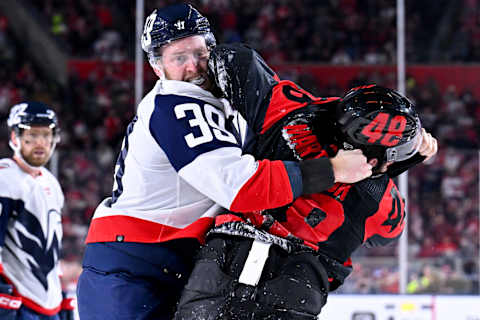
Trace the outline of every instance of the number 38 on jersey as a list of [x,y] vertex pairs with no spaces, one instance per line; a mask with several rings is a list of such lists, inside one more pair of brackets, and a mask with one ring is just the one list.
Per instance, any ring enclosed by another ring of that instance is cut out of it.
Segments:
[[195,135],[192,133],[185,135],[185,140],[188,146],[192,148],[204,143],[211,142],[215,138],[221,141],[237,144],[237,141],[234,135],[225,129],[225,118],[222,112],[213,106],[208,104],[204,104],[204,115],[199,104],[193,103],[186,103],[175,106],[174,111],[177,119],[182,119],[187,117],[187,112],[190,112],[194,116],[188,122],[191,128],[195,128],[200,131],[200,135]]

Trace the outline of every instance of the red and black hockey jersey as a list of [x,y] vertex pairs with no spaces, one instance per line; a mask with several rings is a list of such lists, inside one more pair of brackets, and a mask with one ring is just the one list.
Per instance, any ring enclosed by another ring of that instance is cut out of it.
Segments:
[[[332,111],[339,98],[317,98],[290,81],[280,80],[255,51],[242,45],[221,45],[213,50],[209,65],[217,80],[219,86],[230,102],[246,120],[251,132],[247,142],[248,152],[259,158],[290,160],[297,160],[317,157],[334,156],[338,149]],[[292,204],[277,209],[243,214],[240,219],[248,221],[260,228],[297,243],[300,242],[316,251],[324,259],[331,282],[331,291],[340,285],[351,270],[350,255],[363,244],[376,245],[384,245],[398,238],[405,227],[405,210],[402,198],[392,179],[387,174],[376,178],[370,178],[353,185],[337,184],[327,191],[298,198]],[[217,225],[231,221],[239,221],[239,216],[231,214],[217,217]]]

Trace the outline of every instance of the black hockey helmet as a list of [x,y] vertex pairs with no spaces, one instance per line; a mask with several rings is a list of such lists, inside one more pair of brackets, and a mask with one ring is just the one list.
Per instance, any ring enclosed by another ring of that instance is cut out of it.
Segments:
[[367,85],[351,89],[340,101],[336,110],[336,119],[341,135],[340,139],[346,149],[353,148],[358,148],[362,150],[368,159],[377,158],[379,162],[376,168],[380,167],[383,163],[392,161],[396,162],[410,159],[418,150],[422,140],[421,127],[421,122],[413,104],[406,97],[391,89],[375,85]]

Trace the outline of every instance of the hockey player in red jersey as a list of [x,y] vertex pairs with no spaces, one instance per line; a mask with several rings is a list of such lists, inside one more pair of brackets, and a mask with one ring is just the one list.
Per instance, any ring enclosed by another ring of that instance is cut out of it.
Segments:
[[283,208],[240,214],[232,212],[217,216],[215,228],[210,231],[206,245],[200,252],[193,272],[179,302],[176,319],[316,319],[326,301],[328,293],[340,286],[351,271],[350,255],[361,245],[384,245],[397,239],[405,226],[405,210],[402,198],[392,178],[436,153],[436,140],[422,128],[414,107],[409,100],[392,90],[372,85],[352,89],[342,98],[318,99],[292,82],[280,80],[255,51],[242,45],[222,45],[213,50],[209,63],[212,74],[225,96],[246,120],[250,128],[246,144],[250,153],[261,158],[292,160],[331,157],[345,149],[361,148],[374,168],[374,177],[352,184],[336,184],[325,192],[317,193],[309,192]]

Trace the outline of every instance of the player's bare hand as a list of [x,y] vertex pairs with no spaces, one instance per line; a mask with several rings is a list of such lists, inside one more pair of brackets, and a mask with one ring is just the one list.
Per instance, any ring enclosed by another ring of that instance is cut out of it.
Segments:
[[438,149],[438,144],[436,139],[429,133],[423,128],[422,129],[422,141],[421,145],[419,149],[419,154],[426,157],[427,158],[423,161],[427,161],[437,153]]
[[346,183],[354,183],[362,180],[372,175],[372,166],[367,161],[367,159],[360,149],[356,149],[354,150],[339,150],[336,156],[330,159],[333,169],[335,178],[335,182]]

